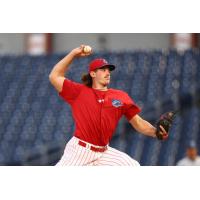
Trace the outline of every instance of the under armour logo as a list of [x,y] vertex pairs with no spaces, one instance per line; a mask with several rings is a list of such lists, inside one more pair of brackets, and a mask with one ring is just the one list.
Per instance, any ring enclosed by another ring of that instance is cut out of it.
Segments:
[[104,64],[108,64],[108,63],[104,58],[103,60]]
[[104,103],[104,99],[99,99],[98,102],[100,103]]

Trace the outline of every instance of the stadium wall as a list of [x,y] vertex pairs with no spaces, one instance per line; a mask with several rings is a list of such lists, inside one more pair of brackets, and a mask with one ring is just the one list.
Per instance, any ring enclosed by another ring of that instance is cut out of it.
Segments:
[[[53,51],[56,53],[65,52],[70,50],[75,47],[80,45],[82,43],[90,44],[96,51],[102,50],[113,50],[117,51],[139,49],[167,49],[169,46],[169,42],[170,34],[160,33],[113,33],[106,34],[94,33],[95,34],[89,33],[58,33],[53,35]],[[21,33],[12,33],[8,34],[4,33],[0,35],[0,54],[23,54],[26,52],[25,45],[25,34]]]

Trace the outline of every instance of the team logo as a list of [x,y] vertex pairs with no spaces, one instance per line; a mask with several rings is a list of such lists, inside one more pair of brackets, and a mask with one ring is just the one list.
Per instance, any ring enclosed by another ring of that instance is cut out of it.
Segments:
[[112,104],[114,107],[118,107],[122,106],[122,102],[120,100],[114,99],[112,100]]

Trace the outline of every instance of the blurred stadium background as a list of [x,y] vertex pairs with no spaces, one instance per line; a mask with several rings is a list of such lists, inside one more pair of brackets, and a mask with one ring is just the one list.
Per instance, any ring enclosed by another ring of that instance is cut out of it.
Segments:
[[142,166],[169,165],[175,165],[178,160],[184,156],[187,143],[190,139],[195,140],[200,151],[200,53],[200,34],[161,34],[157,33],[133,34],[82,34],[0,34],[0,165],[53,165],[58,161],[62,154],[66,143],[71,137],[74,129],[74,125],[69,106],[59,97],[49,82],[48,76],[53,66],[72,49],[83,43],[91,45],[95,53],[89,57],[74,60],[68,74],[69,79],[80,82],[81,74],[86,71],[90,60],[97,57],[104,57],[118,67],[112,74],[111,87],[125,90],[142,108],[141,116],[154,124],[160,115],[169,110],[178,109],[182,111],[175,120],[170,132],[169,140],[162,142],[136,133],[123,117],[120,122],[111,142],[111,146],[127,153],[140,162]]

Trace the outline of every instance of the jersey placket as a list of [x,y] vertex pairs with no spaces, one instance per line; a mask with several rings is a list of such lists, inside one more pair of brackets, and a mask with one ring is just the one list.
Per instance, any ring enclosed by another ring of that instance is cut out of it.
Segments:
[[99,119],[100,123],[100,132],[99,136],[100,142],[102,139],[103,134],[102,130],[103,132],[102,123],[102,115],[103,105],[105,101],[106,96],[106,92],[105,94],[100,96],[96,91],[92,89],[95,95],[97,102],[99,105],[98,106],[100,109],[100,121]]

